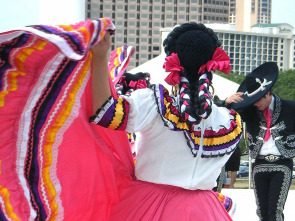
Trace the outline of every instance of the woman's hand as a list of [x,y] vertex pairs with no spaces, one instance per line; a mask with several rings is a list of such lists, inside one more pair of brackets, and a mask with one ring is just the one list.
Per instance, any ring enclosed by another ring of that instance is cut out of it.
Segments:
[[242,94],[243,96],[243,92],[238,92],[225,99],[225,104],[238,103],[242,101],[243,101]]
[[91,50],[93,54],[93,57],[94,59],[99,58],[99,59],[106,58],[106,57],[111,45],[111,41],[110,34],[109,32],[106,32],[105,36],[97,43],[93,46]]

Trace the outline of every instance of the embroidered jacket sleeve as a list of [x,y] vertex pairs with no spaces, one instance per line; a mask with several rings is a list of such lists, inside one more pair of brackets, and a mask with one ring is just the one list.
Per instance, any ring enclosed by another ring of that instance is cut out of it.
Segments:
[[96,124],[110,129],[117,130],[125,130],[130,133],[133,133],[142,130],[144,130],[151,126],[157,114],[155,99],[153,93],[151,89],[145,88],[147,89],[139,89],[130,94],[132,96],[126,96],[122,95],[116,99],[110,97],[108,101],[99,109],[97,110],[96,114],[91,117],[89,121]]

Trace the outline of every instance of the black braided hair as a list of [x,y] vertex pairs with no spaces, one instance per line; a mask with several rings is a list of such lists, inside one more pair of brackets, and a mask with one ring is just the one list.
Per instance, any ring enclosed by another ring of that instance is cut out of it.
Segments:
[[181,64],[185,70],[179,74],[183,77],[179,85],[180,89],[180,109],[181,115],[189,125],[200,122],[201,118],[207,118],[211,112],[212,99],[209,90],[212,78],[212,73],[207,71],[202,75],[198,74],[200,67],[205,64],[210,60],[211,60],[214,52],[217,47],[222,46],[217,36],[212,29],[206,27],[205,25],[192,22],[190,23],[185,23],[173,29],[168,35],[163,44],[165,52],[167,56],[171,55],[173,52],[177,54]]

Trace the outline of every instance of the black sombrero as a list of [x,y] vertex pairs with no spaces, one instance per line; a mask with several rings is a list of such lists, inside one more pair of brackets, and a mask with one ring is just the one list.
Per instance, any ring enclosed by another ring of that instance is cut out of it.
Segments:
[[245,79],[241,84],[237,91],[237,92],[241,92],[245,93],[242,95],[243,101],[239,103],[232,103],[232,108],[237,110],[249,107],[251,105],[256,102],[266,94],[272,87],[277,79],[278,75],[278,67],[276,63],[272,62],[266,62],[258,67],[249,74],[247,75]]

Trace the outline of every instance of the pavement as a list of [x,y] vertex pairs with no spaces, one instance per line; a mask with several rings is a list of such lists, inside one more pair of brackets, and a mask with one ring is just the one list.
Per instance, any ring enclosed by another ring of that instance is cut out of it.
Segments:
[[[257,215],[256,214],[256,203],[253,189],[222,189],[222,193],[227,196],[232,198],[236,203],[236,205],[237,205],[235,214],[233,217],[233,221],[259,221],[259,219]],[[295,190],[290,190],[288,194],[287,200],[285,206],[284,213],[285,221],[294,221],[295,219]]]

